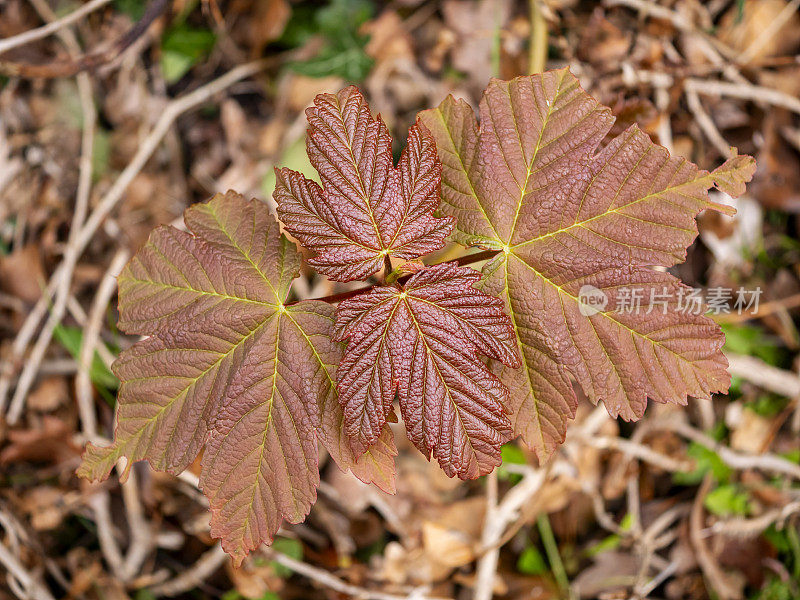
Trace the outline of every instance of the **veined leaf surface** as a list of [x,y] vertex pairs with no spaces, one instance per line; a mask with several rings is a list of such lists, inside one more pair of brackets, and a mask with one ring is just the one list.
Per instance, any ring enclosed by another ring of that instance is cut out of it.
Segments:
[[277,185],[274,196],[278,206],[278,214],[285,227],[306,247],[318,253],[310,262],[319,272],[339,281],[364,279],[381,269],[387,256],[410,260],[442,247],[453,226],[451,218],[435,218],[433,214],[439,203],[441,168],[431,134],[419,122],[409,129],[407,144],[397,167],[393,166],[391,137],[381,118],[373,118],[365,100],[357,88],[351,86],[335,94],[320,94],[315,100],[315,106],[307,110],[309,125],[307,143],[309,158],[320,176],[322,187],[297,172],[284,168],[276,171]]
[[433,454],[448,475],[469,479],[487,473],[500,463],[500,447],[509,437],[511,429],[503,407],[507,400],[508,391],[479,358],[479,353],[502,361],[511,367],[519,366],[510,322],[502,310],[502,301],[472,288],[480,276],[472,269],[450,264],[421,269],[403,286],[384,286],[341,303],[337,312],[337,326],[340,338],[349,340],[340,368],[338,383],[346,428],[357,457],[374,444],[378,433],[383,429],[396,393],[410,440],[428,457]]
[[186,210],[185,219],[190,234],[170,227],[158,228],[120,276],[120,324],[129,331],[150,336],[121,354],[113,369],[121,380],[114,444],[104,447],[89,444],[78,474],[94,480],[105,478],[121,456],[127,459],[126,472],[134,461],[146,459],[155,468],[176,473],[186,468],[205,445],[201,484],[212,505],[212,534],[222,538],[222,545],[239,563],[248,551],[271,540],[283,519],[297,523],[309,512],[319,482],[317,436],[341,467],[390,491],[394,488],[393,456],[396,452],[389,430],[382,431],[380,442],[357,460],[343,439],[343,424],[334,383],[342,346],[331,340],[335,308],[321,302],[309,301],[286,305],[291,283],[299,272],[300,256],[294,245],[281,235],[278,225],[264,205],[231,192]]
[[[706,190],[714,186],[734,196],[742,193],[755,168],[751,157],[735,156],[710,174],[684,159],[674,158],[634,125],[598,151],[614,120],[609,109],[602,106],[583,90],[567,69],[506,81],[493,80],[483,95],[478,123],[469,104],[449,97],[436,109],[423,112],[420,119],[434,135],[443,164],[441,213],[457,218],[455,238],[462,243],[501,251],[484,269],[486,291],[502,296],[511,317],[525,368],[516,372],[501,367],[497,370],[512,392],[508,407],[514,429],[544,459],[564,439],[567,420],[574,416],[577,401],[569,379],[573,376],[593,402],[603,401],[611,414],[630,419],[641,417],[648,397],[661,402],[685,402],[688,395],[703,398],[728,388],[727,362],[720,351],[724,338],[718,327],[707,317],[680,313],[677,304],[683,288],[675,278],[651,267],[668,267],[685,258],[686,249],[697,235],[695,216],[705,208],[729,213],[730,208],[710,201]],[[623,288],[639,289],[646,299],[650,293],[669,294],[670,298],[657,312],[629,314],[614,311]],[[586,316],[579,309],[580,290],[597,290],[608,299],[605,309]]]

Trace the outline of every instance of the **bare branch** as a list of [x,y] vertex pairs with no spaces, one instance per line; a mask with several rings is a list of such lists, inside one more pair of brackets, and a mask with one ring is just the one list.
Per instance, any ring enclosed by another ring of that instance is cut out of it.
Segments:
[[191,590],[203,582],[218,569],[230,558],[222,549],[219,543],[211,549],[205,552],[193,566],[171,580],[149,588],[150,592],[157,597],[163,596],[170,597],[177,596]]
[[796,113],[800,114],[800,99],[775,89],[744,83],[730,83],[712,80],[688,79],[685,82],[686,89],[692,89],[702,95],[716,95],[737,98],[758,102],[765,102],[774,106],[781,107]]
[[800,480],[800,466],[784,458],[771,454],[766,453],[758,455],[737,452],[724,445],[718,443],[687,423],[673,420],[659,425],[665,429],[671,430],[716,452],[727,465],[735,469],[757,469],[768,472],[778,473],[792,477]]
[[[496,471],[487,477],[487,509],[482,536],[481,544],[485,552],[479,561],[477,568],[477,580],[473,596],[474,600],[490,600],[492,596],[493,584],[499,556],[500,544],[506,527],[516,519],[521,508],[525,504],[536,494],[543,484],[548,472],[548,468],[538,469],[530,468],[522,480],[507,492],[502,501],[497,505]],[[495,479],[494,484],[490,483],[493,476]]]
[[713,485],[711,475],[706,475],[694,501],[690,517],[690,540],[701,568],[713,589],[721,600],[737,600],[743,597],[741,591],[722,570],[714,559],[706,545],[702,532],[704,519],[703,501]]
[[44,600],[54,600],[54,598],[50,593],[24,566],[18,559],[4,544],[0,543],[0,563],[8,570],[8,581],[10,586],[16,585],[21,587],[26,597]]
[[303,562],[291,558],[281,553],[268,549],[265,552],[271,560],[330,589],[350,596],[359,600],[403,600],[411,598],[415,600],[445,600],[445,599],[427,596],[422,589],[418,589],[407,595],[398,595],[370,590],[349,584],[325,571]]
[[110,3],[112,0],[93,0],[83,5],[78,9],[66,15],[60,19],[52,21],[43,26],[0,41],[0,54],[4,53],[14,48],[45,38],[74,23],[89,14]]
[[797,374],[774,367],[755,357],[726,353],[729,364],[729,370],[731,374],[738,376],[762,388],[790,399],[800,398],[800,378]]

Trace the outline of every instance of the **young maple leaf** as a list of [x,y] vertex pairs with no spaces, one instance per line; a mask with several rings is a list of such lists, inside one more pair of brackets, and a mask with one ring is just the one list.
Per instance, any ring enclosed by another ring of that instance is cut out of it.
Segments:
[[89,444],[78,475],[95,480],[105,478],[121,456],[128,460],[123,478],[134,461],[146,459],[155,468],[176,473],[186,468],[205,445],[200,483],[212,509],[212,535],[222,538],[222,546],[238,563],[250,549],[272,539],[283,518],[298,523],[308,512],[315,498],[319,476],[316,438],[320,440],[340,466],[390,492],[394,489],[393,457],[396,453],[390,431],[384,427],[372,448],[357,460],[344,437],[343,419],[334,384],[342,346],[331,340],[335,308],[323,302],[307,301],[286,305],[291,283],[300,271],[300,253],[282,234],[265,205],[230,192],[188,209],[184,218],[190,234],[171,227],[157,228],[119,277],[120,326],[128,332],[151,336],[122,352],[113,369],[121,380],[114,443],[107,447]]
[[[730,379],[721,350],[725,336],[708,317],[680,313],[678,303],[684,288],[673,276],[651,269],[656,266],[668,267],[685,259],[685,250],[697,235],[695,216],[705,208],[729,213],[731,208],[710,201],[706,192],[712,185],[733,196],[741,194],[755,169],[753,158],[737,155],[709,174],[684,159],[673,158],[634,125],[598,151],[614,120],[612,114],[584,91],[567,69],[506,81],[492,80],[480,102],[480,125],[471,107],[451,97],[420,117],[434,136],[443,160],[442,213],[456,217],[458,242],[501,251],[484,269],[486,291],[502,296],[511,317],[525,368],[517,371],[500,368],[499,373],[512,392],[508,407],[514,428],[543,460],[564,440],[567,419],[574,417],[577,401],[568,376],[573,375],[593,402],[603,401],[611,414],[634,420],[643,414],[648,397],[657,401],[685,403],[688,395],[703,398],[728,389]],[[665,294],[669,300],[652,311],[615,311],[624,289],[637,289],[646,302],[653,294]],[[586,316],[579,310],[582,289],[607,299],[606,308]]]
[[392,162],[391,137],[380,117],[373,119],[366,101],[357,88],[351,86],[336,93],[316,96],[315,106],[306,110],[309,123],[307,146],[310,161],[320,175],[322,186],[287,168],[276,169],[277,183],[274,197],[278,205],[278,214],[286,229],[306,247],[318,254],[309,262],[321,273],[338,281],[365,279],[382,268],[386,256],[410,260],[441,248],[453,227],[453,218],[437,218],[432,215],[439,205],[441,166],[431,134],[419,122],[409,129],[407,144],[396,169]]
[[344,422],[356,456],[373,445],[377,435],[383,429],[396,392],[410,439],[429,458],[432,453],[449,476],[473,478],[489,472],[500,463],[500,446],[509,439],[511,429],[503,408],[509,392],[478,357],[479,353],[501,361],[511,367],[520,366],[510,321],[502,310],[502,301],[472,288],[481,275],[472,269],[445,263],[421,270],[412,276],[404,286],[383,286],[340,303],[337,313],[337,338],[349,340],[338,374],[339,397],[344,411]]

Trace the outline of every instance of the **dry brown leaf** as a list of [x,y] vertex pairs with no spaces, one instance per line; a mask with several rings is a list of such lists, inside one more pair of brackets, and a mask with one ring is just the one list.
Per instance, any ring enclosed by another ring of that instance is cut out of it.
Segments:
[[476,557],[475,553],[480,541],[486,506],[485,497],[476,496],[439,507],[426,513],[426,517],[421,526],[423,546],[430,560],[446,567],[456,568],[471,563]]
[[129,241],[131,249],[139,248],[147,239],[150,232],[154,227],[173,221],[185,208],[184,200],[175,194],[168,174],[164,173],[158,174],[142,173],[136,176],[126,192],[126,201],[121,205],[117,221],[121,230]]
[[48,486],[38,486],[28,491],[23,498],[22,509],[29,516],[31,525],[35,531],[46,531],[54,529],[59,526],[68,512],[67,496],[62,489]]
[[760,454],[766,445],[772,432],[774,419],[769,419],[757,414],[754,410],[743,409],[731,434],[731,440],[730,444],[733,449],[752,454]]
[[27,405],[30,409],[42,412],[50,412],[62,405],[65,404],[69,397],[69,391],[66,379],[60,376],[52,376],[43,379],[33,390],[29,395],[27,401]]
[[291,8],[286,0],[255,0],[254,6],[246,11],[246,18],[242,19],[245,30],[244,36],[249,42],[252,57],[259,57],[268,43],[276,39],[282,34],[291,15]]
[[423,546],[431,561],[436,562],[445,567],[455,568],[469,564],[475,559],[474,544],[472,540],[461,531],[449,528],[432,521],[425,521],[422,526]]
[[5,256],[0,256],[0,289],[27,302],[32,303],[37,301],[45,284],[46,280],[39,247],[34,244],[30,244]]
[[260,560],[248,560],[239,568],[235,568],[230,561],[226,561],[226,571],[231,580],[234,589],[245,598],[262,598],[270,592],[279,592],[283,586],[283,580],[277,576],[271,562]]
[[402,584],[421,585],[443,580],[451,574],[452,568],[437,561],[432,561],[424,548],[405,549],[399,542],[390,542],[386,547],[380,561],[381,566],[376,575],[378,579],[396,584]]
[[492,64],[492,50],[496,32],[505,26],[511,16],[511,2],[507,0],[481,0],[477,2],[470,0],[446,0],[441,7],[447,27],[456,33],[457,40],[452,50],[452,64],[454,68],[467,74],[477,90],[483,89],[490,77],[494,76]]
[[64,598],[73,598],[96,597],[91,595],[92,591],[102,590],[102,600],[131,600],[125,591],[125,585],[121,580],[106,573],[98,553],[89,551],[83,547],[76,547],[67,551],[66,562],[69,573],[70,586]]
[[[492,583],[492,597],[505,597],[509,592],[509,587],[506,581],[508,573],[504,572],[503,573],[495,572]],[[468,588],[474,588],[476,584],[477,576],[473,573],[466,574],[457,572],[452,575],[453,581]],[[531,600],[529,597],[524,600]]]
[[614,592],[625,591],[631,588],[635,581],[639,566],[639,561],[631,554],[613,551],[608,551],[598,555],[595,564],[583,570],[572,582],[572,587],[580,598],[615,597],[607,595]]
[[293,112],[300,112],[310,105],[315,97],[321,93],[333,93],[343,86],[343,81],[340,77],[331,76],[320,78],[315,78],[297,74],[289,74],[281,83],[280,101],[285,104],[286,108]]
[[0,453],[0,464],[5,465],[21,462],[57,464],[80,457],[81,449],[72,442],[72,434],[73,428],[60,419],[49,415],[43,415],[40,428],[8,430],[8,445]]
[[709,547],[721,567],[725,570],[725,574],[733,586],[744,589],[746,583],[755,589],[761,587],[770,572],[765,566],[763,562],[765,558],[774,558],[777,553],[775,549],[764,537],[760,536],[749,538],[736,538],[729,536],[715,535],[709,542]]
[[629,52],[633,35],[631,31],[624,31],[607,18],[603,10],[598,8],[593,13],[586,27],[581,29],[581,40],[578,50],[578,56],[583,60],[589,60],[593,63],[607,67],[617,65]]
[[[754,2],[733,3],[722,19],[719,28],[719,39],[738,51],[745,51],[754,43],[758,42],[762,33],[772,25],[787,5],[786,0],[761,0]],[[760,50],[752,52],[751,62],[757,62],[767,57],[785,55],[793,52],[800,41],[800,17],[796,11],[778,30],[764,39]]]
[[412,39],[405,27],[402,20],[395,11],[386,10],[377,18],[366,23],[362,27],[362,32],[371,37],[365,47],[365,52],[379,63],[386,61],[399,59],[413,61],[414,57]]

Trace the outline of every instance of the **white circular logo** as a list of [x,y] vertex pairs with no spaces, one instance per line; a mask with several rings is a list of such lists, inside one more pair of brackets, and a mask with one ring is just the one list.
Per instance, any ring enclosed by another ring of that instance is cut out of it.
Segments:
[[578,296],[579,308],[580,313],[585,316],[591,316],[604,311],[608,303],[608,297],[603,291],[591,285],[585,285],[580,288]]

